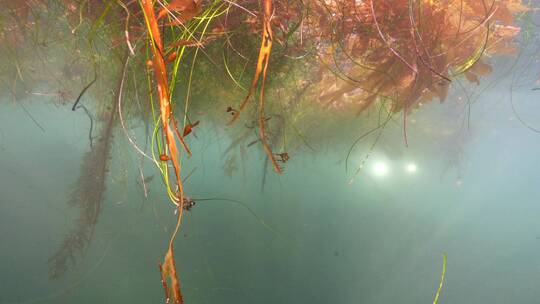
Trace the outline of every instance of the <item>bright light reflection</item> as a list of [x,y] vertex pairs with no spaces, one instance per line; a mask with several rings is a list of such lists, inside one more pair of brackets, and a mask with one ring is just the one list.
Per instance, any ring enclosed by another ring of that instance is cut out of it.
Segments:
[[410,164],[407,164],[405,168],[407,172],[412,174],[416,173],[417,169],[417,165],[413,163],[408,163]]
[[375,163],[373,167],[373,174],[380,177],[384,176],[388,174],[389,169],[387,164],[383,162],[377,162],[379,163]]

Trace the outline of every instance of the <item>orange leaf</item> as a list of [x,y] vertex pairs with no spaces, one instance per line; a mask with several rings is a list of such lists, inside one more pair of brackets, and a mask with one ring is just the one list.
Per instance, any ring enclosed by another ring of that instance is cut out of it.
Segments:
[[167,6],[166,8],[161,9],[159,13],[157,18],[158,20],[165,16],[168,13],[177,12],[175,13],[180,13],[180,16],[175,17],[181,22],[184,22],[189,20],[196,16],[200,9],[202,4],[202,0],[172,0]]

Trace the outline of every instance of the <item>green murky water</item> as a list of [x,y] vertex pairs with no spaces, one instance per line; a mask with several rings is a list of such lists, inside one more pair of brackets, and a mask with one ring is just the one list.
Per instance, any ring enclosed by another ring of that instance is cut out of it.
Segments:
[[[445,103],[430,103],[408,115],[406,147],[401,113],[380,132],[376,132],[356,144],[347,161],[347,151],[356,138],[373,127],[372,118],[348,116],[342,126],[318,139],[317,125],[311,126],[306,138],[312,146],[302,145],[291,151],[283,176],[273,173],[260,146],[244,141],[228,150],[236,134],[214,115],[207,116],[204,107],[198,114],[202,122],[189,142],[194,155],[185,162],[184,172],[192,172],[185,184],[187,196],[195,198],[196,204],[185,216],[176,245],[176,260],[186,303],[404,303],[431,303],[440,281],[443,254],[447,254],[446,276],[439,303],[536,303],[540,278],[540,203],[540,136],[535,128],[540,128],[540,91],[535,90],[540,58],[532,41],[517,59],[493,59],[494,73],[482,80],[482,85],[454,85]],[[89,150],[89,120],[83,111],[71,111],[72,96],[66,105],[28,91],[16,100],[6,93],[0,103],[0,304],[31,303],[161,303],[163,295],[158,268],[175,225],[175,217],[160,176],[151,162],[141,158],[133,149],[119,124],[115,123],[104,197],[88,245],[67,262],[67,272],[59,279],[50,279],[50,260],[77,222],[81,209],[67,204],[79,177],[84,156]],[[101,97],[110,95],[102,83],[93,94],[87,95],[84,102],[94,116],[94,138],[105,123],[98,116]],[[127,131],[143,147],[148,148],[146,122],[135,115],[127,117]],[[32,92],[56,92],[59,86],[37,81]],[[350,184],[354,171],[363,164],[363,168]],[[78,72],[86,80],[88,71]],[[86,82],[77,80],[79,88]]]

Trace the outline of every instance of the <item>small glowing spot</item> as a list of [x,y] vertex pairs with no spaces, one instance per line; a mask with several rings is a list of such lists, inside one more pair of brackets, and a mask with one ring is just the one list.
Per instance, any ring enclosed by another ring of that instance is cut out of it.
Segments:
[[382,176],[380,177],[387,175],[389,169],[386,163],[381,162],[377,162],[373,167],[373,173],[377,176]]
[[413,174],[411,173],[416,173],[417,169],[417,168],[416,164],[412,163],[408,163],[410,164],[407,164],[405,169],[406,169],[407,172]]

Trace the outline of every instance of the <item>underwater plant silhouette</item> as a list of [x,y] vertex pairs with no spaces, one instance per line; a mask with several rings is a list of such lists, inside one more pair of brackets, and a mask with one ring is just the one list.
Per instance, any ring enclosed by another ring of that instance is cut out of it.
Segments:
[[[113,134],[116,124],[117,103],[116,98],[112,97],[113,105],[111,110],[107,110],[103,115],[105,124],[101,129],[97,142],[84,156],[81,165],[80,174],[69,199],[68,203],[69,205],[80,209],[78,218],[75,221],[75,226],[68,232],[58,250],[49,259],[49,276],[54,279],[63,276],[68,269],[68,262],[70,261],[75,264],[77,257],[84,254],[92,239],[97,221],[100,214],[106,189],[106,181],[108,169],[108,162],[113,140]],[[120,85],[122,80],[120,80],[115,94],[119,94]]]

